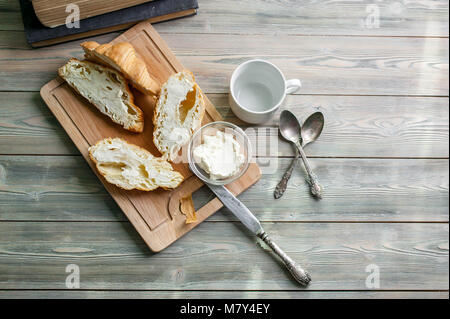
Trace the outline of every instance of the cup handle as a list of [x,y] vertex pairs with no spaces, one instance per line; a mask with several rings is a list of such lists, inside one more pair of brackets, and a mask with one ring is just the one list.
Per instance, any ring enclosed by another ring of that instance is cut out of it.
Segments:
[[291,79],[286,81],[286,94],[291,94],[299,90],[300,89],[302,85],[300,80],[298,79]]

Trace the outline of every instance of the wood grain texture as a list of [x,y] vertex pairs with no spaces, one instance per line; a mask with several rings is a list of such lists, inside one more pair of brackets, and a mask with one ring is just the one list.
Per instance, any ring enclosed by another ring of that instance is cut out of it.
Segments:
[[[320,96],[295,95],[288,96],[284,108],[290,109],[302,120],[318,109],[325,114],[326,123],[324,131],[318,141],[305,149],[309,156],[342,157],[426,157],[445,158],[449,156],[449,103],[447,98],[378,97],[370,96]],[[69,155],[80,154],[36,92],[0,92],[0,99],[9,103],[0,104],[0,154],[53,154]],[[253,142],[253,149],[258,151],[261,156],[293,156],[293,150],[289,144],[279,139],[277,129],[279,110],[270,122],[257,129],[248,129],[248,125],[236,118],[229,107],[227,94],[208,94],[209,98],[216,107],[223,118],[245,128]],[[272,138],[267,142],[268,134]],[[273,145],[275,141],[279,141],[277,145]]]
[[249,291],[149,291],[66,291],[56,290],[52,291],[46,290],[36,290],[16,291],[0,290],[0,299],[87,299],[85,298],[94,299],[104,298],[111,299],[213,299],[316,299],[449,299],[449,293],[444,291],[416,291],[412,292],[394,291],[359,291],[355,292],[347,291]]
[[[80,267],[80,289],[204,290],[300,290],[298,286],[268,251],[264,251],[255,237],[249,235],[240,223],[204,223],[162,252],[152,255],[129,223],[103,223],[1,222],[0,227],[0,289],[65,289],[66,265],[73,263]],[[313,281],[307,290],[366,290],[367,266],[375,264],[380,268],[380,290],[447,290],[450,284],[445,279],[449,274],[448,237],[448,224],[412,224],[308,223],[264,223],[264,228],[287,253],[310,271]]]
[[373,37],[311,37],[295,36],[210,35],[200,37],[184,37],[164,36],[184,65],[193,65],[192,70],[197,76],[199,84],[203,86],[207,93],[228,93],[229,78],[232,72],[240,63],[253,58],[261,58],[274,63],[282,70],[287,78],[301,78],[303,85],[298,94],[346,94],[369,95],[448,95],[448,74],[444,71],[448,70],[448,39],[398,38],[385,38],[381,41]]
[[68,14],[65,8],[69,5],[76,5],[79,9],[80,19],[83,19],[122,9],[147,2],[151,1],[153,0],[110,0],[106,1],[98,0],[92,0],[88,1],[82,0],[32,0],[33,5],[36,15],[42,24],[48,27],[54,27],[62,25],[66,23],[66,18],[71,11],[71,9]]
[[[449,165],[448,160],[402,159],[395,160],[355,159],[311,159],[311,163],[325,188],[324,200],[318,202],[311,197],[301,169],[295,170],[284,196],[278,200],[273,199],[273,190],[289,164],[290,159],[279,158],[274,164],[273,172],[262,166],[262,179],[239,197],[257,217],[264,221],[305,221],[363,221],[390,222],[432,221],[449,222]],[[125,221],[125,217],[80,156],[0,156],[0,220],[35,221]],[[209,190],[202,189],[194,194],[194,201],[198,209],[213,198]],[[206,221],[225,221],[236,220],[225,208]]]
[[[4,31],[13,31],[18,30],[23,31],[24,27],[22,22],[22,18],[20,10],[20,6],[19,1],[4,0],[0,0],[0,30]],[[25,34],[23,33],[23,38],[25,38]]]
[[[283,1],[255,0],[247,3],[239,0],[230,0],[225,2],[221,0],[199,0],[199,15],[192,19],[192,24],[185,21],[173,21],[157,26],[158,32],[171,33],[215,33],[256,34],[281,34],[328,35],[414,36],[448,36],[448,0],[433,1],[419,0],[412,2],[390,0],[379,2],[375,2],[371,0],[349,1],[339,0],[335,1],[325,0],[291,1]],[[18,2],[9,0],[0,0],[0,30],[23,30]],[[380,27],[370,27],[366,22],[368,14],[367,10],[375,10],[374,3],[378,6],[380,17]]]
[[[333,1],[327,0],[285,1],[281,0],[263,0],[245,1],[233,0],[224,2],[219,0],[199,0],[200,14],[194,23],[187,26],[179,21],[162,28],[167,32],[188,33],[192,32],[201,33],[269,34],[335,35],[410,36],[448,36],[448,0],[431,1],[421,0],[412,2],[391,0],[375,2],[371,0],[348,1],[342,0]],[[370,12],[379,13],[379,27],[374,26],[366,23]]]
[[21,154],[80,154],[65,132],[59,124],[54,116],[45,104],[38,92],[26,92],[20,93],[4,92],[0,92],[0,101],[7,101],[0,104],[0,153]]
[[[448,38],[385,38],[381,41],[374,37],[316,37],[280,35],[276,36],[220,34],[220,35],[207,34],[200,36],[181,36],[167,33],[163,38],[183,65],[195,73],[199,84],[205,93],[226,93],[231,72],[241,63],[252,58],[260,58],[268,60],[278,65],[288,78],[300,77],[304,83],[300,94],[378,95],[448,96]],[[17,91],[36,91],[55,76],[55,70],[66,62],[69,56],[81,57],[82,53],[78,43],[73,42],[35,50],[23,44],[23,39],[12,39],[12,43],[0,51],[0,90]],[[118,34],[109,34],[95,39],[102,43],[112,40]],[[13,37],[9,32],[1,31],[0,38]],[[325,49],[323,43],[328,43]]]

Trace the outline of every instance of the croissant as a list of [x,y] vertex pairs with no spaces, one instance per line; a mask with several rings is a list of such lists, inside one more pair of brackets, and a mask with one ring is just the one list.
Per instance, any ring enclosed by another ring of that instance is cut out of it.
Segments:
[[104,65],[111,67],[122,73],[131,83],[136,89],[145,94],[157,97],[160,91],[160,85],[157,80],[151,77],[144,62],[137,55],[133,46],[127,42],[122,42],[115,44],[100,44],[94,41],[88,41],[81,44],[84,51],[86,59]]
[[193,74],[186,70],[179,73],[172,75],[162,87],[160,96],[155,107],[153,121],[154,126],[153,139],[154,144],[162,155],[165,158],[171,161],[175,160],[179,151],[189,140],[196,129],[201,126],[202,119],[205,113],[205,102],[200,88],[195,82]]
[[153,156],[150,152],[138,146],[131,144],[120,138],[105,138],[89,148],[89,154],[91,159],[95,164],[100,174],[104,176],[107,181],[125,190],[137,189],[145,191],[151,191],[160,187],[164,189],[169,189],[176,188],[183,180],[183,176],[172,168],[171,164],[161,158]]
[[109,117],[114,122],[121,125],[128,130],[139,133],[143,131],[144,125],[144,118],[142,110],[134,104],[134,98],[132,93],[128,87],[128,83],[121,73],[108,67],[87,61],[82,61],[72,58],[63,66],[59,68],[58,73],[72,88],[85,98],[101,112]]

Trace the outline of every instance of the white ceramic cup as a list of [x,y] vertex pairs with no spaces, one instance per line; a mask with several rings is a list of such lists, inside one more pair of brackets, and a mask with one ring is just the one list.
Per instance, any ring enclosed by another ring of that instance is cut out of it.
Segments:
[[301,83],[299,79],[286,80],[280,69],[273,64],[264,60],[257,59],[245,62],[236,68],[231,77],[229,99],[230,107],[237,117],[246,122],[255,124],[267,122],[282,104],[285,99],[286,95],[296,92],[301,87]]

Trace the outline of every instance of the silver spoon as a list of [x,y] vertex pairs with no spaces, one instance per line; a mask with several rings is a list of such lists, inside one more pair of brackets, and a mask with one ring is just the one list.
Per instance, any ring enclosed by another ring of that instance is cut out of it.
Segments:
[[322,112],[317,112],[311,115],[305,122],[302,129],[299,122],[293,113],[285,109],[280,116],[280,124],[279,126],[281,135],[287,140],[293,143],[298,151],[294,159],[289,168],[276,188],[274,194],[275,198],[280,198],[286,189],[288,180],[289,180],[298,157],[298,153],[300,153],[304,163],[308,176],[311,192],[315,197],[320,198],[322,197],[322,187],[319,183],[316,176],[310,167],[309,163],[302,147],[316,140],[321,134],[324,124],[324,118]]

